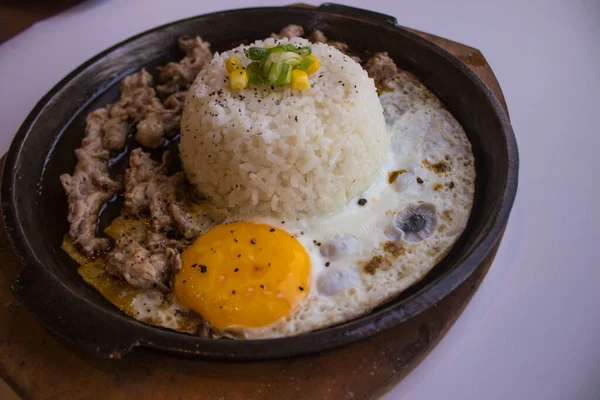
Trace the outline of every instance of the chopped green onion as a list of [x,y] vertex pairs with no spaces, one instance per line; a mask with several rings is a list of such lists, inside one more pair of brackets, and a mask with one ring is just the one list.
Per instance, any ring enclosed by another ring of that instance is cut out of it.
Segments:
[[289,83],[291,79],[292,66],[291,65],[286,63],[281,63],[281,68],[280,73],[277,79],[273,83],[276,85],[283,85]]
[[267,57],[274,53],[284,52],[285,51],[283,47],[281,46],[278,46],[274,47],[267,49],[266,57]]
[[299,55],[295,53],[291,52],[277,52],[279,53],[274,53],[270,55],[269,55],[268,59],[269,61],[277,63],[282,62],[287,63],[292,65],[296,65],[300,63],[302,61],[302,57]]
[[297,52],[299,48],[292,44],[285,44],[280,46],[287,51],[293,52]]
[[267,78],[269,71],[271,67],[274,62],[273,58],[269,55],[267,57],[261,61],[261,66],[264,78]]
[[262,81],[261,76],[260,67],[260,63],[258,62],[252,62],[246,67],[246,71],[249,77],[249,79],[253,84],[257,84],[261,82]]
[[244,50],[245,55],[250,59],[255,61],[259,61],[263,59],[267,54],[270,50],[265,48],[259,47],[251,47],[249,48]]
[[281,65],[288,65],[293,66],[297,65],[302,61],[302,57],[295,53],[291,52],[284,51],[282,48],[278,51],[272,52],[262,61],[263,67],[262,65],[263,76],[268,82],[273,83],[280,75]]
[[310,58],[306,57],[297,67],[296,69],[304,71],[308,71],[307,70],[312,64],[314,64],[314,60]]
[[270,69],[273,64],[273,63],[270,57],[269,57],[265,60],[264,60],[260,63],[261,75],[264,79],[267,79],[269,72]]
[[302,56],[307,56],[311,54],[311,47],[307,46],[300,48],[292,44],[287,44],[283,45],[277,46],[280,47],[286,51],[291,52],[293,52]]
[[299,49],[298,52],[300,55],[305,57],[311,55],[312,53],[312,51],[310,47],[308,46],[306,46]]
[[275,85],[283,85],[291,82],[291,70],[298,69],[305,71],[316,61],[306,57],[311,53],[311,48],[307,46],[301,48],[289,43],[269,48],[253,47],[244,50],[245,56],[254,61],[245,68],[250,82],[255,84],[264,83]]
[[267,79],[270,69],[272,65],[272,64],[277,61],[274,59],[274,54],[277,53],[282,53],[284,50],[279,46],[268,49],[265,57],[262,61],[262,66],[263,76],[266,80]]
[[271,83],[275,83],[276,81],[279,77],[281,73],[282,69],[283,63],[271,63],[271,64],[267,72],[265,77],[268,82]]
[[291,52],[282,53],[284,54],[284,56],[281,61],[288,64],[293,65],[297,65],[301,63],[303,58],[299,55],[295,53]]

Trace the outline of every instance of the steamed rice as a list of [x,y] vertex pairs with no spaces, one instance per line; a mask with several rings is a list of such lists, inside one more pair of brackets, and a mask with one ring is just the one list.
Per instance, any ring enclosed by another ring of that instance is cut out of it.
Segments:
[[[244,46],[222,53],[216,53],[213,59],[199,74],[188,95],[182,118],[182,133],[180,150],[183,167],[188,178],[204,196],[221,208],[233,210],[238,214],[307,215],[323,214],[336,210],[370,187],[380,169],[390,143],[381,107],[373,81],[358,63],[326,44],[313,44],[304,39],[294,38],[290,42],[301,46],[310,45],[313,53],[321,62],[320,71],[309,76],[311,87],[300,92],[286,87],[270,87],[250,84],[246,89],[235,91],[230,89],[224,62],[232,55],[237,55],[245,66],[250,62],[243,53]],[[277,43],[272,39],[254,42],[251,46],[271,46]],[[277,40],[282,44],[289,40]]]

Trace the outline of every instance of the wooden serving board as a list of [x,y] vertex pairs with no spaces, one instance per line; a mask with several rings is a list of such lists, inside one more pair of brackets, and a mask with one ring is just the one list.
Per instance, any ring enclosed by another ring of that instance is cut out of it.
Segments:
[[[94,358],[62,343],[49,334],[12,297],[10,285],[17,277],[20,267],[10,248],[6,234],[0,229],[0,375],[19,395],[29,399],[239,399],[352,399],[376,398],[394,386],[414,368],[442,338],[456,320],[478,288],[491,265],[497,248],[468,280],[446,298],[425,312],[399,326],[343,348],[311,356],[267,362],[243,363],[196,361],[139,349],[119,360],[107,360]],[[414,32],[436,43],[455,55],[476,72],[487,84],[506,108],[503,94],[491,68],[478,50],[446,39],[420,32]]]

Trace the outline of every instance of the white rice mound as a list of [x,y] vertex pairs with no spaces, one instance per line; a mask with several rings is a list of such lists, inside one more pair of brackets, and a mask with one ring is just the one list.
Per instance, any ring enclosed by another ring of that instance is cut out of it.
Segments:
[[[182,164],[188,178],[202,194],[219,207],[243,215],[265,215],[288,216],[327,214],[338,209],[370,187],[378,174],[390,145],[390,138],[386,128],[382,109],[373,81],[358,63],[339,51],[325,44],[313,44],[304,39],[295,38],[288,41],[300,46],[310,45],[314,56],[320,60],[320,70],[308,76],[312,87],[301,91],[292,89],[287,86],[276,87],[249,84],[244,90],[231,90],[224,62],[232,55],[237,55],[245,66],[251,62],[243,53],[243,46],[216,55],[198,75],[188,94],[182,117],[180,151]],[[254,42],[251,46],[271,46],[288,40],[268,39]]]

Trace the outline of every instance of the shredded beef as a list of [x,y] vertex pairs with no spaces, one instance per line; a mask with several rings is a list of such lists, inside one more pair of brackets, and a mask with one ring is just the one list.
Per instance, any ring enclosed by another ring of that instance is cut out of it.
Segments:
[[74,244],[79,247],[86,256],[93,256],[108,249],[110,243],[106,238],[96,238],[96,230],[98,215],[102,205],[121,189],[121,184],[110,178],[108,168],[109,152],[102,147],[102,127],[108,119],[107,109],[101,108],[89,114],[86,121],[86,132],[80,148],[75,151],[78,162],[72,175],[64,174],[60,176],[61,183],[67,195],[68,203],[68,220],[70,224],[69,235]]
[[398,69],[394,61],[388,56],[387,52],[382,52],[378,53],[375,53],[369,60],[364,67],[370,77],[374,79],[377,84],[384,82],[391,79],[398,74]]
[[164,137],[171,137],[175,132],[179,130],[180,123],[183,106],[187,92],[182,91],[171,94],[158,109],[150,112],[137,125],[136,140],[144,146],[151,148],[156,148],[160,146],[164,143]]
[[296,37],[301,37],[304,35],[304,31],[303,27],[298,25],[291,24],[281,29],[281,30],[278,34],[274,33],[271,34],[270,38],[281,39],[285,38],[290,39]]
[[108,273],[126,280],[131,286],[139,288],[150,288],[155,287],[161,290],[165,291],[169,290],[167,283],[174,269],[178,270],[181,266],[181,261],[178,252],[170,247],[162,248],[158,248],[152,251],[142,245],[135,240],[131,232],[126,232],[116,239],[114,248],[106,257],[105,271]]
[[165,179],[161,179],[158,183],[155,191],[150,201],[150,207],[151,221],[153,229],[158,232],[164,233],[172,231],[176,229],[176,225],[170,210],[170,206],[175,200],[177,186],[183,182],[185,178],[183,172],[179,172]]
[[175,201],[170,204],[170,212],[173,218],[179,233],[188,239],[194,239],[224,220],[226,216],[224,212],[217,209],[213,206],[206,202],[201,201],[199,197],[195,195],[195,189],[188,183],[184,183],[178,187]]
[[132,150],[129,161],[130,166],[125,172],[125,177],[124,210],[127,214],[139,217],[143,216],[149,213],[151,200],[158,187],[158,181],[167,178],[164,174],[164,155],[163,158],[163,163],[158,163],[151,158],[149,153],[145,153],[139,148]]
[[308,40],[314,43],[327,43],[327,38],[321,30],[315,29],[308,38]]
[[188,89],[193,82],[197,74],[206,63],[211,60],[213,55],[210,49],[210,43],[204,41],[199,37],[181,36],[178,41],[179,47],[185,53],[185,57],[178,62],[170,62],[164,67],[159,67],[160,74],[160,78],[163,84],[157,86],[158,92],[164,95]]
[[314,43],[324,43],[329,45],[335,48],[341,52],[351,57],[355,61],[359,63],[361,62],[360,57],[352,55],[347,44],[341,41],[337,41],[329,40],[321,30],[315,29],[308,38],[308,40]]

